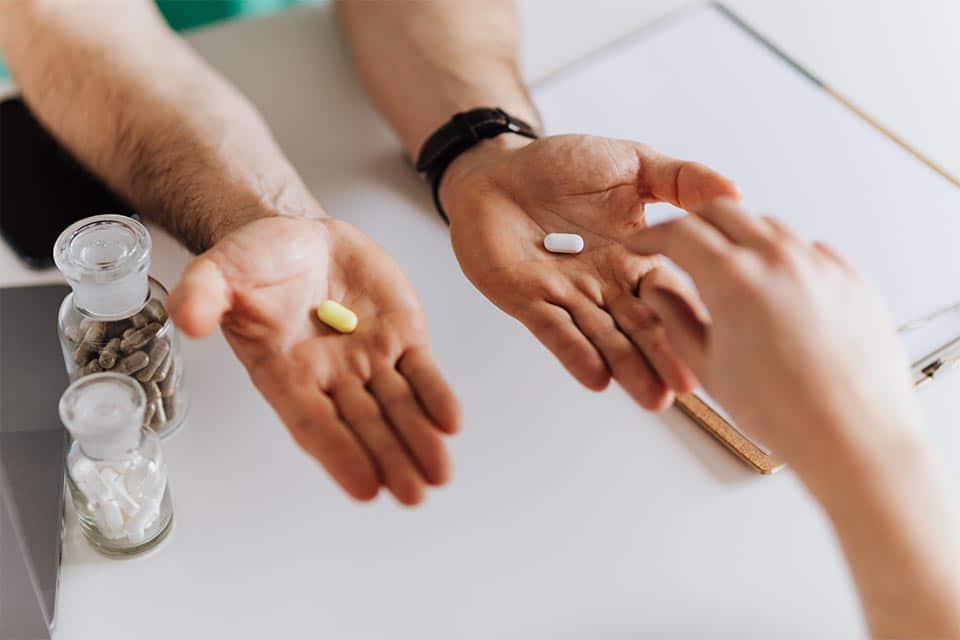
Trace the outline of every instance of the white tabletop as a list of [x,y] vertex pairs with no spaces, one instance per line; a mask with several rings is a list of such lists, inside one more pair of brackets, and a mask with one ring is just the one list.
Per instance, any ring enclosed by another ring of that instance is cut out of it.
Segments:
[[[722,631],[734,636],[851,638],[863,633],[852,586],[826,522],[789,471],[770,477],[755,476],[674,410],[660,416],[646,415],[617,389],[595,395],[579,388],[522,327],[487,303],[461,275],[423,187],[384,125],[366,104],[325,9],[306,9],[193,34],[191,42],[261,108],[285,151],[330,211],[367,231],[397,257],[421,294],[439,360],[464,401],[467,428],[451,442],[457,471],[452,486],[432,493],[422,508],[406,511],[385,498],[361,507],[346,500],[313,461],[298,450],[219,337],[184,345],[193,404],[186,427],[167,444],[176,517],[174,534],[155,554],[129,561],[106,560],[88,548],[71,518],[65,539],[57,638],[140,639],[179,637],[562,638],[629,637],[652,631],[659,637],[692,637]],[[640,24],[678,2],[593,2],[587,3],[523,3],[528,69],[533,80]],[[834,85],[869,45],[888,52],[896,44],[853,29],[868,23],[827,1],[776,3],[783,16],[756,0],[730,3]],[[960,388],[960,376],[953,375],[919,392],[934,438],[960,476],[960,432],[951,399]],[[154,275],[174,284],[188,256],[168,238],[155,231]],[[888,83],[912,94],[946,97],[957,90],[919,68]],[[845,91],[869,110],[900,123],[894,97],[856,88]],[[921,144],[920,128],[937,120],[938,108],[918,100],[899,133]],[[0,282],[7,284],[57,279],[20,268],[4,246],[0,251]],[[825,27],[861,45],[854,50],[822,40]],[[929,44],[920,32],[903,55]],[[941,149],[944,164],[960,167],[957,156]],[[824,47],[841,59],[816,64]],[[945,19],[958,13],[945,2],[939,5]]]

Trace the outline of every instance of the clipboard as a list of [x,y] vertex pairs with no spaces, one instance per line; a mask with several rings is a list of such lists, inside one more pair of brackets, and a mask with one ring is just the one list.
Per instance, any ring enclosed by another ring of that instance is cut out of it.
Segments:
[[[774,171],[781,184],[764,195],[776,215],[836,247],[885,294],[910,357],[915,385],[927,383],[949,368],[960,365],[960,257],[952,261],[950,249],[960,251],[960,179],[921,154],[777,48],[721,3],[681,10],[553,74],[533,89],[548,128],[553,132],[578,131],[639,140],[672,155],[701,161],[731,175],[741,186],[751,207],[750,194],[765,189],[764,171]],[[739,430],[718,404],[699,391],[677,397],[676,407],[756,472],[770,475],[784,465],[777,455]],[[843,219],[857,207],[832,207],[834,200],[850,199],[835,180],[814,168],[791,165],[790,144],[810,163],[809,137],[823,137],[826,166],[839,161],[833,155],[848,156],[851,170],[861,170],[860,163],[876,170],[878,182],[873,185],[863,176],[854,176],[854,188],[870,191],[874,210],[884,211],[883,200],[874,192],[881,189],[891,204],[885,215],[856,224]],[[730,145],[750,147],[753,128],[761,131],[753,142],[762,160],[752,164],[748,153],[729,153]],[[737,100],[749,116],[737,117],[737,110],[712,107],[709,100]],[[648,116],[657,127],[645,133],[636,123],[639,115]],[[806,180],[808,188],[825,190],[815,198],[797,189]],[[810,207],[780,215],[783,208],[798,201]],[[786,159],[786,168],[764,167],[759,162]],[[713,85],[716,90],[703,95],[694,89],[700,84]],[[647,96],[636,85],[646,80],[652,85]],[[725,128],[737,131],[739,137],[714,133]],[[726,96],[718,76],[734,87]],[[784,181],[783,172],[796,173],[794,181]],[[827,219],[811,221],[825,209]],[[782,132],[795,127],[792,137]],[[665,211],[668,218],[681,212]],[[746,185],[738,171],[747,174]]]

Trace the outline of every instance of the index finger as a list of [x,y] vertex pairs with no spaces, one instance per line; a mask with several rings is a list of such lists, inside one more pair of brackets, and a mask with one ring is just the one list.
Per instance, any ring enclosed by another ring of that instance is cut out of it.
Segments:
[[629,250],[642,255],[664,255],[689,274],[699,286],[701,280],[714,270],[728,255],[733,248],[731,242],[718,230],[696,214],[689,214],[684,217],[643,229],[624,239],[621,244]]

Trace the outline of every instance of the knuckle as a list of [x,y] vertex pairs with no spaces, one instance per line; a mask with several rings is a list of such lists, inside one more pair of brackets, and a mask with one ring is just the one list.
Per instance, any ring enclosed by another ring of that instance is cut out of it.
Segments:
[[567,279],[559,277],[547,277],[542,279],[538,286],[539,292],[544,299],[552,302],[561,304],[565,302],[570,298],[573,288],[571,284]]
[[651,157],[657,154],[656,150],[648,144],[640,143],[636,143],[635,148],[636,152],[645,157]]
[[404,412],[409,405],[411,398],[407,393],[398,391],[390,391],[379,396],[380,403],[388,414],[395,415]]
[[388,358],[396,354],[399,346],[399,341],[396,335],[393,331],[376,331],[370,338],[369,350],[372,355],[383,358]]
[[632,359],[628,354],[621,352],[606,355],[608,366],[614,378],[622,378],[627,371]]
[[745,260],[740,249],[735,249],[731,251],[726,251],[711,249],[707,250],[707,257],[713,269],[722,274],[734,280],[744,275],[746,269]]
[[670,232],[669,237],[674,237],[680,233],[686,233],[695,230],[699,225],[703,224],[699,216],[695,214],[688,214],[665,223],[665,229]]
[[352,408],[348,421],[359,431],[365,434],[369,433],[379,437],[382,431],[381,427],[382,419],[380,409],[376,401],[370,398],[369,401],[365,401]]
[[645,304],[633,304],[628,314],[628,320],[632,326],[631,328],[634,333],[643,334],[651,334],[657,332],[662,328],[662,324],[661,320],[657,314]]
[[363,349],[351,349],[346,353],[345,357],[348,370],[353,372],[363,380],[369,379],[371,372],[371,365],[369,353]]
[[375,449],[378,457],[385,468],[391,469],[395,471],[405,468],[410,464],[409,456],[396,439],[392,437],[381,437]]
[[639,355],[639,350],[635,348],[628,348],[625,344],[621,348],[613,349],[605,355],[610,368],[615,371],[621,371],[636,361]]
[[762,253],[768,265],[775,267],[790,267],[794,261],[791,250],[786,244],[780,243],[773,243]]
[[575,356],[581,352],[581,342],[577,337],[566,332],[564,332],[556,337],[554,344],[554,349],[561,355],[567,354],[571,357]]
[[715,265],[718,271],[722,276],[727,288],[732,292],[754,294],[760,287],[758,274],[765,269],[765,264],[754,256],[744,254],[734,253],[726,256]]

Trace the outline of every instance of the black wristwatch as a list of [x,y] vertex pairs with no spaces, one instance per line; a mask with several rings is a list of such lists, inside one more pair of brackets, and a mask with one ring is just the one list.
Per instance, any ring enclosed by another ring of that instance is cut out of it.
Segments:
[[434,202],[438,212],[445,223],[449,224],[448,218],[442,207],[439,197],[439,185],[445,170],[457,157],[483,140],[493,138],[505,133],[513,133],[529,138],[538,138],[532,126],[524,121],[514,117],[499,108],[477,108],[454,115],[451,119],[428,138],[421,148],[416,164],[416,170],[424,174],[431,185]]

